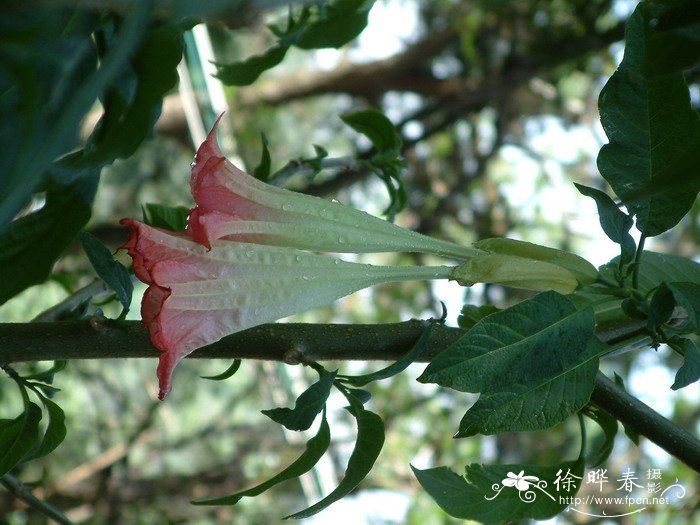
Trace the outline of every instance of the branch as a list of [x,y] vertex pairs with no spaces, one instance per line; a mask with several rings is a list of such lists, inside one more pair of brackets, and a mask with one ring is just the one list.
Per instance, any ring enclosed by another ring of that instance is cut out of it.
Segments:
[[4,487],[17,498],[23,501],[31,507],[61,525],[75,525],[62,512],[49,503],[34,496],[31,491],[15,478],[7,474],[0,479],[0,484]]

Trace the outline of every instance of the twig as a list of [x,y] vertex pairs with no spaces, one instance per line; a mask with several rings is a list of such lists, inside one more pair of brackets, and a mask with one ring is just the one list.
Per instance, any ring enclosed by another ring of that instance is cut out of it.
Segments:
[[61,511],[49,503],[34,496],[30,490],[10,474],[7,474],[0,479],[0,482],[8,491],[31,507],[49,518],[62,525],[74,525],[74,522],[70,521]]

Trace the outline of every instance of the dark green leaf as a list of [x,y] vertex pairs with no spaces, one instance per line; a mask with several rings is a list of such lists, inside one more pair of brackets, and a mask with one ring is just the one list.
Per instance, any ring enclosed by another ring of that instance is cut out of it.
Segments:
[[41,395],[41,400],[47,410],[48,416],[48,424],[38,449],[22,460],[28,461],[44,457],[56,449],[64,440],[66,436],[65,416],[63,411],[56,403]]
[[599,103],[601,121],[610,142],[601,149],[598,159],[598,166],[602,174],[632,214],[637,217],[636,226],[646,236],[655,236],[673,227],[687,212],[695,201],[700,185],[700,172],[696,169],[700,162],[700,117],[690,104],[689,92],[682,73],[676,72],[656,75],[649,71],[649,65],[661,51],[655,48],[655,40],[651,37],[652,25],[651,3],[641,2],[627,23],[625,56],[620,66],[601,92]]
[[366,136],[372,143],[377,150],[381,152],[390,151],[395,151],[400,149],[402,142],[401,138],[393,124],[382,112],[374,109],[369,109],[351,113],[345,114],[340,117],[344,122],[358,132]]
[[115,292],[119,301],[123,307],[122,317],[128,312],[131,302],[133,287],[130,274],[122,264],[114,259],[112,254],[101,242],[101,241],[86,231],[80,232],[80,241],[97,275],[109,285]]
[[318,433],[307,442],[306,448],[303,454],[283,471],[265,482],[254,487],[225,497],[201,501],[193,501],[193,505],[234,505],[243,497],[250,496],[248,497],[256,496],[264,492],[270,488],[284,481],[296,478],[311,470],[325,453],[330,443],[330,430],[324,413]]
[[39,438],[39,425],[42,415],[40,407],[34,403],[27,401],[25,403],[25,411],[19,416],[12,420],[4,420],[2,426],[0,426],[0,477],[5,475],[15,466],[22,461],[35,445]]
[[675,300],[671,291],[666,283],[662,283],[656,290],[653,295],[650,302],[648,312],[648,326],[649,330],[655,333],[655,327],[659,326],[667,322],[671,317],[673,313],[675,305]]
[[618,429],[618,424],[617,419],[598,407],[592,405],[588,405],[583,409],[582,413],[597,423],[603,433],[589,444],[586,459],[586,464],[591,468],[595,468],[603,464],[608,458],[613,450],[615,439]]
[[546,292],[503,311],[492,314],[478,322],[470,331],[436,357],[418,380],[422,382],[434,382],[446,387],[468,392],[481,392],[481,396],[463,418],[457,436],[462,437],[480,432],[487,434],[520,430],[532,430],[550,427],[582,408],[589,400],[598,366],[598,356],[605,350],[594,336],[594,317],[591,309],[577,310],[571,301],[556,292]]
[[677,305],[681,307],[687,312],[688,320],[684,325],[696,333],[700,333],[700,283],[694,282],[672,282],[667,284],[668,288],[672,294]]
[[479,321],[483,318],[493,313],[500,311],[500,309],[490,304],[479,306],[466,304],[463,307],[457,321],[460,328],[466,329],[470,329]]
[[350,394],[343,392],[350,403],[350,411],[357,421],[358,432],[356,444],[350,457],[344,477],[337,488],[320,501],[308,508],[285,518],[303,519],[316,514],[353,491],[371,470],[382,448],[385,438],[383,421],[378,415],[363,408],[361,402]]
[[48,369],[34,374],[23,376],[23,379],[40,381],[48,383],[52,383],[55,374],[66,368],[67,364],[67,360],[58,360],[53,362],[55,364]]
[[434,326],[434,322],[430,322],[412,348],[408,353],[391,365],[375,372],[356,376],[339,376],[339,379],[344,383],[360,387],[374,381],[386,379],[391,377],[403,371],[412,363],[417,360],[426,349]]
[[48,191],[46,203],[42,209],[13,221],[0,231],[0,274],[3,278],[0,282],[0,305],[29,286],[40,283],[47,279],[56,260],[90,218],[92,201],[97,187],[98,177],[93,175],[69,187],[54,187]]
[[674,72],[679,72],[692,67],[700,61],[700,4],[695,0],[674,0],[670,2],[655,2],[649,6],[653,22],[649,28],[649,39],[654,53],[649,56],[646,65],[646,72],[651,75],[656,75]]
[[310,24],[301,34],[295,45],[302,49],[339,48],[359,35],[366,26],[369,11],[374,4],[374,0],[333,0],[324,7],[323,16],[318,20]]
[[143,208],[144,222],[151,226],[181,233],[185,231],[187,224],[187,220],[190,210],[184,206],[170,207],[152,203],[148,203]]
[[[689,258],[647,251],[643,251],[639,272],[639,288],[642,293],[647,293],[658,286],[663,282],[683,282],[700,283],[700,264]],[[619,256],[599,268],[600,272],[605,277],[614,279],[614,274],[619,262]]]
[[678,344],[681,348],[684,354],[684,362],[677,372],[672,386],[670,387],[674,390],[678,390],[695,382],[700,379],[700,351],[690,339],[682,338]]
[[239,359],[235,359],[231,365],[223,372],[219,374],[211,376],[202,376],[203,379],[218,381],[225,380],[233,376],[237,372],[243,362]]
[[262,413],[283,426],[290,430],[307,430],[312,424],[317,415],[323,410],[333,384],[336,375],[335,371],[330,373],[323,373],[319,380],[302,393],[297,399],[293,409],[285,408],[277,408],[269,410],[263,410]]
[[216,77],[220,79],[225,85],[243,86],[252,84],[263,72],[276,66],[283,60],[289,47],[287,46],[278,45],[269,49],[262,55],[254,56],[249,58],[244,61],[235,62],[230,64],[217,64],[217,70]]
[[599,219],[602,229],[611,240],[621,246],[621,255],[623,265],[631,262],[634,258],[636,248],[634,240],[629,232],[633,224],[633,218],[620,210],[612,199],[605,193],[597,189],[588,187],[576,183],[574,184],[580,193],[594,199],[598,209]]
[[360,402],[364,405],[370,400],[372,396],[370,392],[366,390],[360,389],[349,388],[348,390],[350,394],[357,398]]
[[[460,519],[473,520],[484,524],[509,523],[524,519],[532,519],[541,520],[550,518],[562,512],[567,506],[566,499],[575,496],[580,487],[584,471],[584,462],[580,460],[549,467],[543,467],[528,465],[487,465],[472,464],[466,467],[466,477],[459,476],[448,468],[443,467],[421,470],[411,467],[422,487],[448,515]],[[535,476],[537,480],[531,478],[523,480],[529,484],[525,491],[520,491],[514,486],[504,485],[504,482],[513,484],[519,473],[523,476]]]
[[[637,446],[639,446],[639,434],[634,430],[628,426],[623,423],[624,432],[631,441]],[[623,378],[615,372],[614,375],[614,381],[618,386],[624,390],[626,390]]]
[[268,147],[269,145],[268,139],[264,133],[261,133],[262,151],[261,155],[261,159],[259,165],[255,168],[253,173],[254,177],[264,182],[267,182],[269,178],[271,169],[271,159]]

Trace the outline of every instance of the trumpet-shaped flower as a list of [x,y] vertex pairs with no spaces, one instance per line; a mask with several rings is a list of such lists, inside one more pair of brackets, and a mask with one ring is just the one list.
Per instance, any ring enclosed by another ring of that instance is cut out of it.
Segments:
[[450,278],[452,267],[392,267],[353,263],[290,248],[258,245],[233,241],[217,241],[209,249],[186,236],[151,227],[130,219],[124,219],[120,223],[131,228],[131,236],[124,246],[132,257],[137,278],[149,285],[142,302],[141,315],[152,342],[161,352],[158,370],[160,399],[170,390],[173,369],[180,360],[193,351],[238,331],[330,303],[339,298],[378,283],[419,279]]
[[198,150],[192,172],[191,188],[196,204],[189,217],[188,226],[195,240],[208,247],[213,240],[222,239],[290,247],[319,252],[359,253],[388,252],[392,251],[429,253],[467,259],[483,252],[479,249],[432,238],[400,227],[356,209],[341,204],[275,187],[260,181],[238,169],[223,156],[216,139],[217,122]]

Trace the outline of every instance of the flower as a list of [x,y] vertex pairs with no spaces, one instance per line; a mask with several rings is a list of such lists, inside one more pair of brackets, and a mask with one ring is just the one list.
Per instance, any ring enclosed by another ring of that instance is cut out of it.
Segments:
[[467,259],[483,252],[479,249],[429,237],[400,227],[356,209],[338,203],[272,186],[262,182],[238,169],[223,156],[216,139],[218,120],[198,150],[192,171],[191,188],[196,205],[189,215],[188,227],[195,241],[209,247],[214,240],[222,239],[290,247],[319,252],[354,253],[394,252],[418,252]]
[[512,472],[507,472],[507,478],[503,479],[502,482],[503,485],[509,487],[515,487],[520,492],[528,490],[530,486],[533,482],[539,481],[539,478],[535,476],[524,475],[524,470],[521,470],[517,475]]
[[159,398],[163,399],[171,387],[173,370],[179,361],[196,349],[217,341],[227,335],[313,308],[328,304],[339,298],[378,283],[407,280],[449,278],[452,269],[448,267],[418,267],[412,266],[392,267],[353,263],[291,248],[267,246],[225,240],[213,242],[210,249],[195,242],[188,236],[152,227],[131,219],[122,219],[121,224],[132,229],[131,235],[124,247],[132,258],[136,276],[149,286],[144,296],[141,309],[142,321],[148,329],[150,340],[161,352],[157,374],[159,379]]

